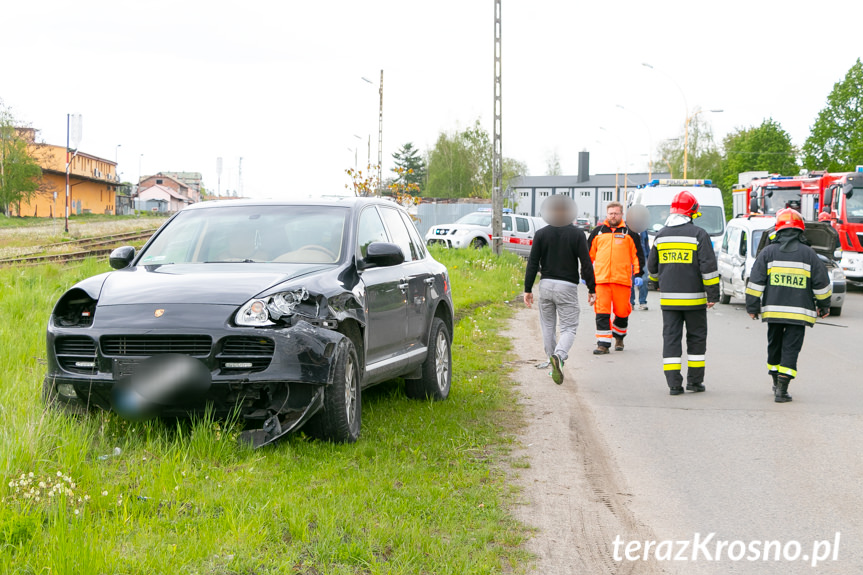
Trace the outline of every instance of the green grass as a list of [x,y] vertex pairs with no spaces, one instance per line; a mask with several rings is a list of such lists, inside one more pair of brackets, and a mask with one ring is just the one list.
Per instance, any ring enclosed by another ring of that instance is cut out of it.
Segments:
[[[155,221],[154,227],[159,225],[165,218],[164,214],[155,215],[148,212],[142,212],[140,216],[132,215],[123,215],[93,214],[71,215],[69,219],[70,223],[74,223],[81,224],[99,222],[109,222],[127,220],[133,220],[147,218]],[[9,228],[34,227],[41,226],[50,226],[56,223],[54,219],[47,217],[32,217],[28,216],[20,217],[6,217],[0,214],[0,229]],[[62,225],[64,220],[63,217],[56,218]]]
[[355,445],[332,445],[296,434],[270,448],[255,450],[238,446],[236,425],[204,419],[192,422],[127,422],[111,414],[97,414],[81,421],[44,410],[38,395],[44,368],[44,326],[53,303],[74,281],[107,270],[107,264],[90,261],[81,266],[0,270],[0,374],[0,498],[0,573],[233,573],[380,574],[413,573],[458,574],[512,572],[527,558],[521,544],[527,531],[507,512],[513,489],[505,481],[504,470],[518,417],[504,367],[510,342],[497,333],[511,313],[503,302],[519,294],[523,265],[517,256],[494,257],[488,252],[433,252],[447,265],[461,318],[454,332],[454,382],[448,402],[408,401],[398,381],[381,385],[364,393],[362,437]]

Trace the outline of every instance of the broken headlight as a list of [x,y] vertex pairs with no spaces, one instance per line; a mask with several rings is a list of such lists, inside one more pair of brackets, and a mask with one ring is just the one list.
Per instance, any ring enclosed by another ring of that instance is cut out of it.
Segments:
[[305,287],[295,290],[281,292],[268,296],[253,299],[242,306],[235,316],[235,323],[240,326],[257,327],[272,326],[281,318],[293,315],[297,307],[303,302],[309,299],[309,295]]

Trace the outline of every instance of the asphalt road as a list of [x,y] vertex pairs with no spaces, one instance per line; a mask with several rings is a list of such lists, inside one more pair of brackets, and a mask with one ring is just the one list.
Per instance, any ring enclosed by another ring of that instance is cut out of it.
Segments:
[[[591,448],[607,460],[614,494],[626,496],[618,511],[606,500],[612,519],[627,515],[621,538],[655,537],[657,541],[689,541],[715,534],[708,548],[713,560],[700,553],[694,562],[689,547],[686,561],[615,560],[596,572],[717,573],[863,573],[863,306],[863,290],[849,292],[841,316],[824,321],[848,327],[818,325],[808,330],[798,367],[799,375],[789,389],[795,401],[785,404],[774,404],[766,363],[766,324],[750,320],[739,300],[710,310],[705,393],[669,397],[661,368],[661,315],[656,292],[649,293],[649,311],[633,311],[626,350],[599,357],[592,356],[594,317],[582,285],[582,323],[565,371],[568,380],[559,388],[542,372],[525,365],[518,370],[531,419],[526,453],[531,463],[525,481],[541,486],[550,477],[567,473],[560,458],[583,458],[585,425],[596,437]],[[543,490],[526,484],[524,520],[540,528],[533,550],[539,554],[541,571],[543,554],[560,554],[549,570],[562,573],[572,572],[559,557],[582,552],[585,537],[614,538],[614,520],[586,534],[572,526],[547,527],[538,515],[564,506],[583,506],[577,498],[558,504],[536,504]],[[799,542],[800,558],[795,561],[747,561],[751,542],[778,541],[792,557]],[[747,550],[743,560],[729,560],[727,548],[719,561],[714,560],[717,540],[742,541]],[[531,324],[514,329],[524,339],[538,335],[538,315],[535,309],[520,311],[515,321]],[[830,541],[830,556],[813,569],[811,563],[815,541]],[[541,345],[522,343],[518,353],[526,363],[541,354]],[[587,466],[554,483],[583,482],[591,473]],[[572,453],[555,453],[542,446],[564,442]],[[560,538],[560,546],[547,539],[569,529],[574,535]],[[606,554],[615,551],[611,541],[600,542]],[[561,423],[557,432],[551,425],[556,417]],[[831,548],[839,534],[838,552]],[[582,431],[565,432],[581,424]],[[624,545],[616,549],[623,558]]]

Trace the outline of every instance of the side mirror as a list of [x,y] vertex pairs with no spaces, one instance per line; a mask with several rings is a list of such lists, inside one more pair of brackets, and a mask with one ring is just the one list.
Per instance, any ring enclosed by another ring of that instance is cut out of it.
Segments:
[[132,246],[123,246],[112,251],[109,257],[109,263],[112,268],[117,269],[123,269],[129,267],[136,254],[136,249]]
[[757,197],[753,197],[750,201],[749,208],[750,213],[755,213],[760,211],[760,208],[759,203]]
[[854,190],[853,186],[849,185],[847,185],[844,190],[844,194],[846,198],[846,199],[850,199],[853,195],[853,190]]
[[400,247],[396,244],[385,242],[375,242],[368,245],[366,256],[360,263],[361,269],[372,267],[386,267],[398,265],[404,262],[404,255]]
[[825,205],[823,208],[822,213],[825,213],[830,214],[832,211],[832,207],[829,205]]
[[758,191],[756,190],[752,190],[749,195],[751,199],[754,199],[758,197]]
[[834,187],[828,187],[824,193],[824,199],[823,203],[826,211],[832,205],[833,201],[833,197]]

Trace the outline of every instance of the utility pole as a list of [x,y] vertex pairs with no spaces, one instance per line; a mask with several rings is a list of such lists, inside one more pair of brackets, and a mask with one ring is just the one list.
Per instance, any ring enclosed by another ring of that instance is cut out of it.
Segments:
[[494,253],[500,255],[502,251],[502,222],[503,202],[502,177],[502,94],[501,71],[501,0],[494,0],[494,107],[493,124],[492,193],[492,244]]
[[[69,231],[69,226],[68,221],[70,212],[71,194],[70,177],[71,163],[77,155],[81,137],[82,127],[81,114],[67,114],[67,156],[65,175],[65,219],[64,229],[67,234]],[[73,153],[70,147],[70,139],[75,148]]]
[[222,157],[217,157],[216,165],[217,177],[217,197],[221,197],[221,177],[223,162]]
[[243,158],[241,157],[239,158],[238,175],[238,194],[241,198],[243,193],[242,170],[242,162]]
[[378,151],[378,180],[379,196],[382,189],[382,141],[383,119],[383,108],[384,72],[382,68],[381,72],[379,88],[380,101],[379,106],[379,128]]

